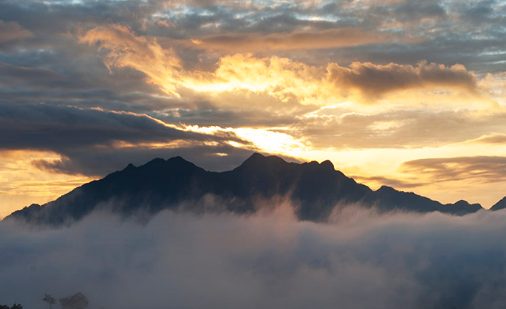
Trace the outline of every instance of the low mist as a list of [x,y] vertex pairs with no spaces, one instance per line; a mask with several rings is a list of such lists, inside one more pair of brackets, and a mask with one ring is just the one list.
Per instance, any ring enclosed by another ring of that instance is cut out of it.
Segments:
[[25,309],[47,308],[42,299],[47,292],[57,299],[80,292],[88,297],[91,308],[123,309],[138,308],[354,308],[503,308],[506,303],[506,211],[490,212],[483,211],[462,217],[456,217],[435,213],[423,215],[401,213],[382,215],[357,207],[346,207],[335,213],[329,223],[300,222],[295,219],[291,206],[285,203],[274,209],[249,216],[163,212],[144,224],[97,212],[70,227],[59,229],[42,229],[5,221],[0,223],[0,304],[21,303]]

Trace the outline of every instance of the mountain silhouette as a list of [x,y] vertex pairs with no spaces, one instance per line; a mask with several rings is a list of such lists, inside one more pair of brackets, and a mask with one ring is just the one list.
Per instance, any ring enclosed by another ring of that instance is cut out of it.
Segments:
[[334,207],[356,204],[366,207],[374,207],[382,212],[395,211],[407,211],[423,213],[436,211],[456,215],[463,215],[475,212],[483,208],[478,204],[470,204],[464,201],[444,205],[431,199],[408,192],[398,191],[390,187],[384,186],[375,191],[364,185],[358,183],[336,170],[330,161],[302,163],[289,163],[276,156],[265,156],[255,153],[238,167],[230,171],[222,172],[209,172],[180,157],[174,157],[167,160],[158,158],[138,167],[131,164],[124,169],[108,175],[102,179],[93,181],[75,189],[57,199],[42,206],[35,204],[13,213],[5,219],[18,219],[37,224],[60,225],[73,222],[81,219],[95,210],[105,210],[125,216],[140,214],[151,215],[165,209],[188,209],[199,212],[210,211],[228,211],[241,214],[253,213],[258,210],[259,201],[271,201],[277,197],[288,197],[296,207],[296,213],[299,219],[318,222],[327,220]]
[[498,202],[491,207],[490,210],[495,210],[493,211],[498,210],[505,209],[506,207],[506,197],[503,198]]

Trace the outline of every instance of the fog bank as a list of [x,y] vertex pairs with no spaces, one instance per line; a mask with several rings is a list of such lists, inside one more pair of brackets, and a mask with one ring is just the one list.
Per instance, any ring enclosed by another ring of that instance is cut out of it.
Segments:
[[403,214],[378,215],[366,210],[347,208],[335,214],[331,224],[322,224],[296,221],[290,206],[282,205],[274,211],[247,217],[227,214],[210,214],[200,215],[163,212],[144,225],[102,214],[95,214],[69,228],[55,230],[38,229],[0,221],[0,304],[21,303],[27,309],[47,307],[41,300],[46,292],[58,299],[79,292],[88,296],[91,308],[126,309],[133,308],[342,308],[503,308],[506,303],[506,237],[506,211],[482,212],[462,217],[455,217],[434,213],[425,215]]

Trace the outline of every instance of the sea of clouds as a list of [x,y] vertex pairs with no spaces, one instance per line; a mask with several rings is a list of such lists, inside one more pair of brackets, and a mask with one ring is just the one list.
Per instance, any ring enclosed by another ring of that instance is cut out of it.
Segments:
[[462,218],[436,213],[422,215],[402,213],[380,214],[357,207],[347,207],[335,212],[328,223],[301,222],[296,220],[290,205],[283,203],[277,208],[248,216],[228,214],[198,214],[164,211],[144,223],[98,212],[71,226],[58,229],[34,227],[7,221],[0,222],[0,304],[21,303],[25,309],[35,309],[48,307],[42,300],[46,292],[57,299],[81,292],[89,298],[90,308],[122,309],[169,308],[215,308],[220,309],[245,308],[338,308],[342,309],[379,308],[505,308],[506,301],[506,211],[491,212],[483,211]]

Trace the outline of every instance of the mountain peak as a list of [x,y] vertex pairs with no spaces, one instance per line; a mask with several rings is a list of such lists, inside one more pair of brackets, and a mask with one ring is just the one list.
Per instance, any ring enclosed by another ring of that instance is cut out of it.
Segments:
[[260,159],[265,158],[265,156],[257,152],[253,153],[246,161],[251,160],[256,160]]
[[325,168],[328,169],[335,170],[335,168],[333,164],[330,160],[326,160],[322,162],[321,161],[320,165]]
[[287,162],[281,158],[276,156],[265,156],[259,153],[254,153],[247,159],[238,167],[235,169],[250,168],[254,168],[262,166],[275,165],[282,164]]
[[396,191],[395,189],[389,186],[383,185],[376,191],[379,192],[389,192]]
[[[459,200],[453,204],[453,206],[465,208],[467,207],[482,208],[480,204],[478,203],[469,203],[468,201],[464,200]],[[451,203],[450,205],[452,205]]]
[[456,202],[455,205],[470,205],[470,203],[464,200],[460,200]]
[[174,156],[176,157],[172,157],[166,160],[166,161],[170,162],[168,161],[179,161],[190,162],[186,160],[180,156]]
[[133,170],[137,167],[131,163],[130,163],[122,170],[125,171]]

